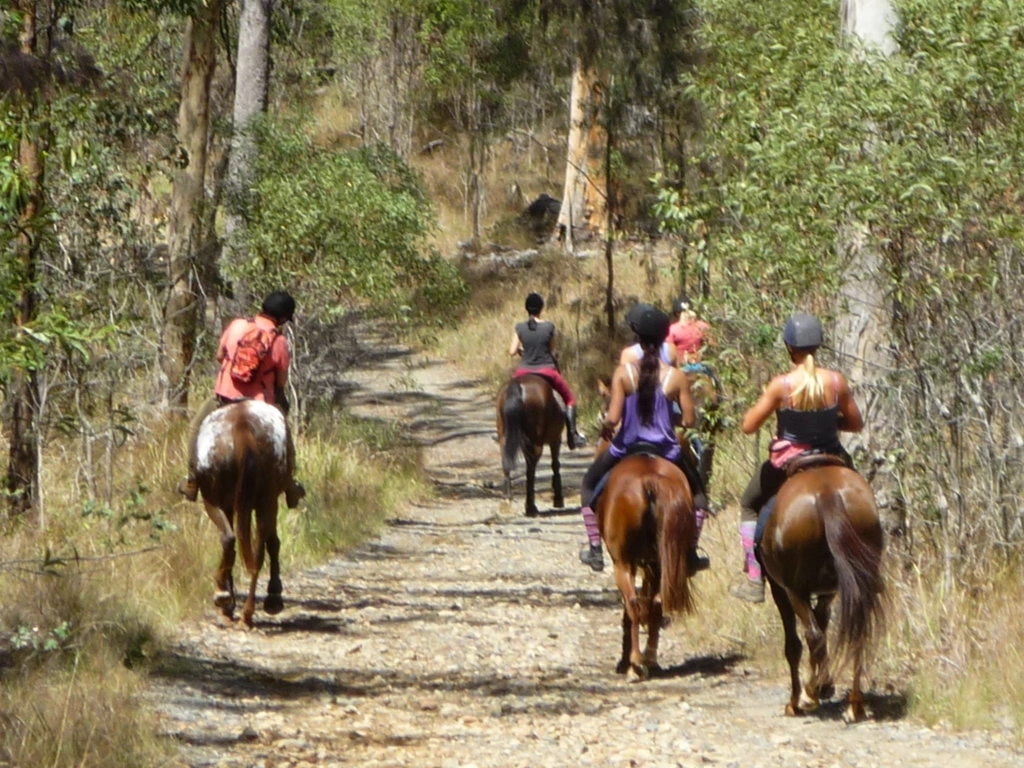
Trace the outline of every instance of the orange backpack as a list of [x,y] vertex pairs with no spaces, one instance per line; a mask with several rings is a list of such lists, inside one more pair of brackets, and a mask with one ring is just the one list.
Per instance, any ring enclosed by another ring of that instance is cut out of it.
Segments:
[[244,333],[239,341],[231,361],[230,374],[235,381],[244,384],[249,384],[256,380],[261,370],[263,362],[269,353],[278,335],[277,329],[265,330],[256,325],[254,321],[249,321],[252,327]]

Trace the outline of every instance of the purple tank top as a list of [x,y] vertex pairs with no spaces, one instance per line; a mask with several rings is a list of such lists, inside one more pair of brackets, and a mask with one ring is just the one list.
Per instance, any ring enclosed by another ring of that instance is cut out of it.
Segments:
[[654,400],[653,418],[649,424],[642,424],[638,409],[639,397],[636,391],[625,398],[622,425],[609,448],[610,453],[617,458],[623,458],[630,446],[641,441],[657,446],[662,457],[674,462],[680,451],[679,442],[673,427],[671,405],[664,392],[663,384],[656,389]]

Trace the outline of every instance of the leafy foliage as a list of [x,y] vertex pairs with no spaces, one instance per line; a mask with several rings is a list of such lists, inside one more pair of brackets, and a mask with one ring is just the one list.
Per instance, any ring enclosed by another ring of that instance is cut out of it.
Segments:
[[281,285],[293,286],[309,306],[327,307],[327,312],[341,310],[344,299],[358,297],[376,302],[379,309],[394,310],[410,300],[417,290],[424,291],[439,312],[453,308],[465,291],[458,274],[426,246],[433,224],[432,211],[415,174],[394,152],[380,145],[344,152],[326,150],[310,143],[295,125],[267,122],[258,130],[259,156],[252,199],[248,201],[250,258],[235,277],[245,277],[257,292]]
[[[1015,391],[1024,363],[1013,320],[1024,308],[1014,286],[1019,283],[1024,212],[1020,193],[1024,164],[1024,123],[1019,118],[1024,61],[1024,7],[999,0],[942,3],[908,0],[901,5],[900,54],[887,61],[840,46],[834,6],[810,1],[754,6],[727,0],[704,3],[702,41],[713,54],[687,77],[687,91],[702,105],[704,125],[698,163],[683,187],[662,187],[662,218],[717,272],[716,310],[738,348],[754,354],[761,322],[775,326],[797,306],[831,317],[840,311],[845,262],[839,242],[855,231],[878,253],[892,303],[891,362],[876,414],[887,414],[875,459],[896,476],[903,499],[939,528],[956,532],[961,549],[1024,539],[1021,514],[1005,505],[993,515],[979,515],[989,499],[1024,492],[1005,478],[1019,476],[1021,411]],[[948,458],[949,473],[935,471],[936,454]]]

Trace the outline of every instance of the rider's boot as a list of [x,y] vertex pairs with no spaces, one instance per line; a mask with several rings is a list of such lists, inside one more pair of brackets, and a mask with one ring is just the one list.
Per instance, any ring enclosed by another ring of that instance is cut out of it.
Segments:
[[304,487],[293,478],[285,491],[286,504],[289,509],[295,509],[306,494]]
[[754,538],[757,522],[746,520],[740,523],[741,542],[744,550],[746,578],[740,584],[736,584],[730,587],[729,591],[732,596],[753,603],[762,603],[765,599],[765,589],[762,571],[754,550],[755,543]]
[[698,550],[699,541],[704,523],[709,513],[706,509],[702,508],[695,509],[695,530],[690,549],[687,551],[687,566],[688,574],[690,575],[710,568],[710,561],[708,557],[699,553]]
[[567,429],[567,444],[570,450],[573,450],[587,445],[587,437],[578,432],[576,424],[576,406],[567,406],[565,414]]
[[188,500],[192,502],[197,501],[198,495],[198,490],[197,481],[193,472],[190,470],[187,477],[181,480],[177,487],[177,492],[182,495]]
[[603,571],[604,563],[599,528],[596,516],[590,507],[583,507],[581,510],[587,533],[589,544],[582,549],[579,556],[582,562],[598,572]]

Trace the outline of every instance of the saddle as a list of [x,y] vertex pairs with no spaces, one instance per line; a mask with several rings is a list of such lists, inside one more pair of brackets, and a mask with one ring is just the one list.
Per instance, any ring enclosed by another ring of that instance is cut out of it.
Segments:
[[[639,441],[629,446],[623,459],[633,456],[645,456],[655,458],[663,458],[655,445],[651,443],[643,441]],[[598,500],[606,485],[611,474],[611,470],[602,476],[595,486],[591,504],[592,508],[596,508]]]
[[786,464],[785,469],[787,479],[800,472],[811,468],[827,466],[847,466],[846,461],[840,456],[834,454],[824,453],[810,453],[796,457]]

